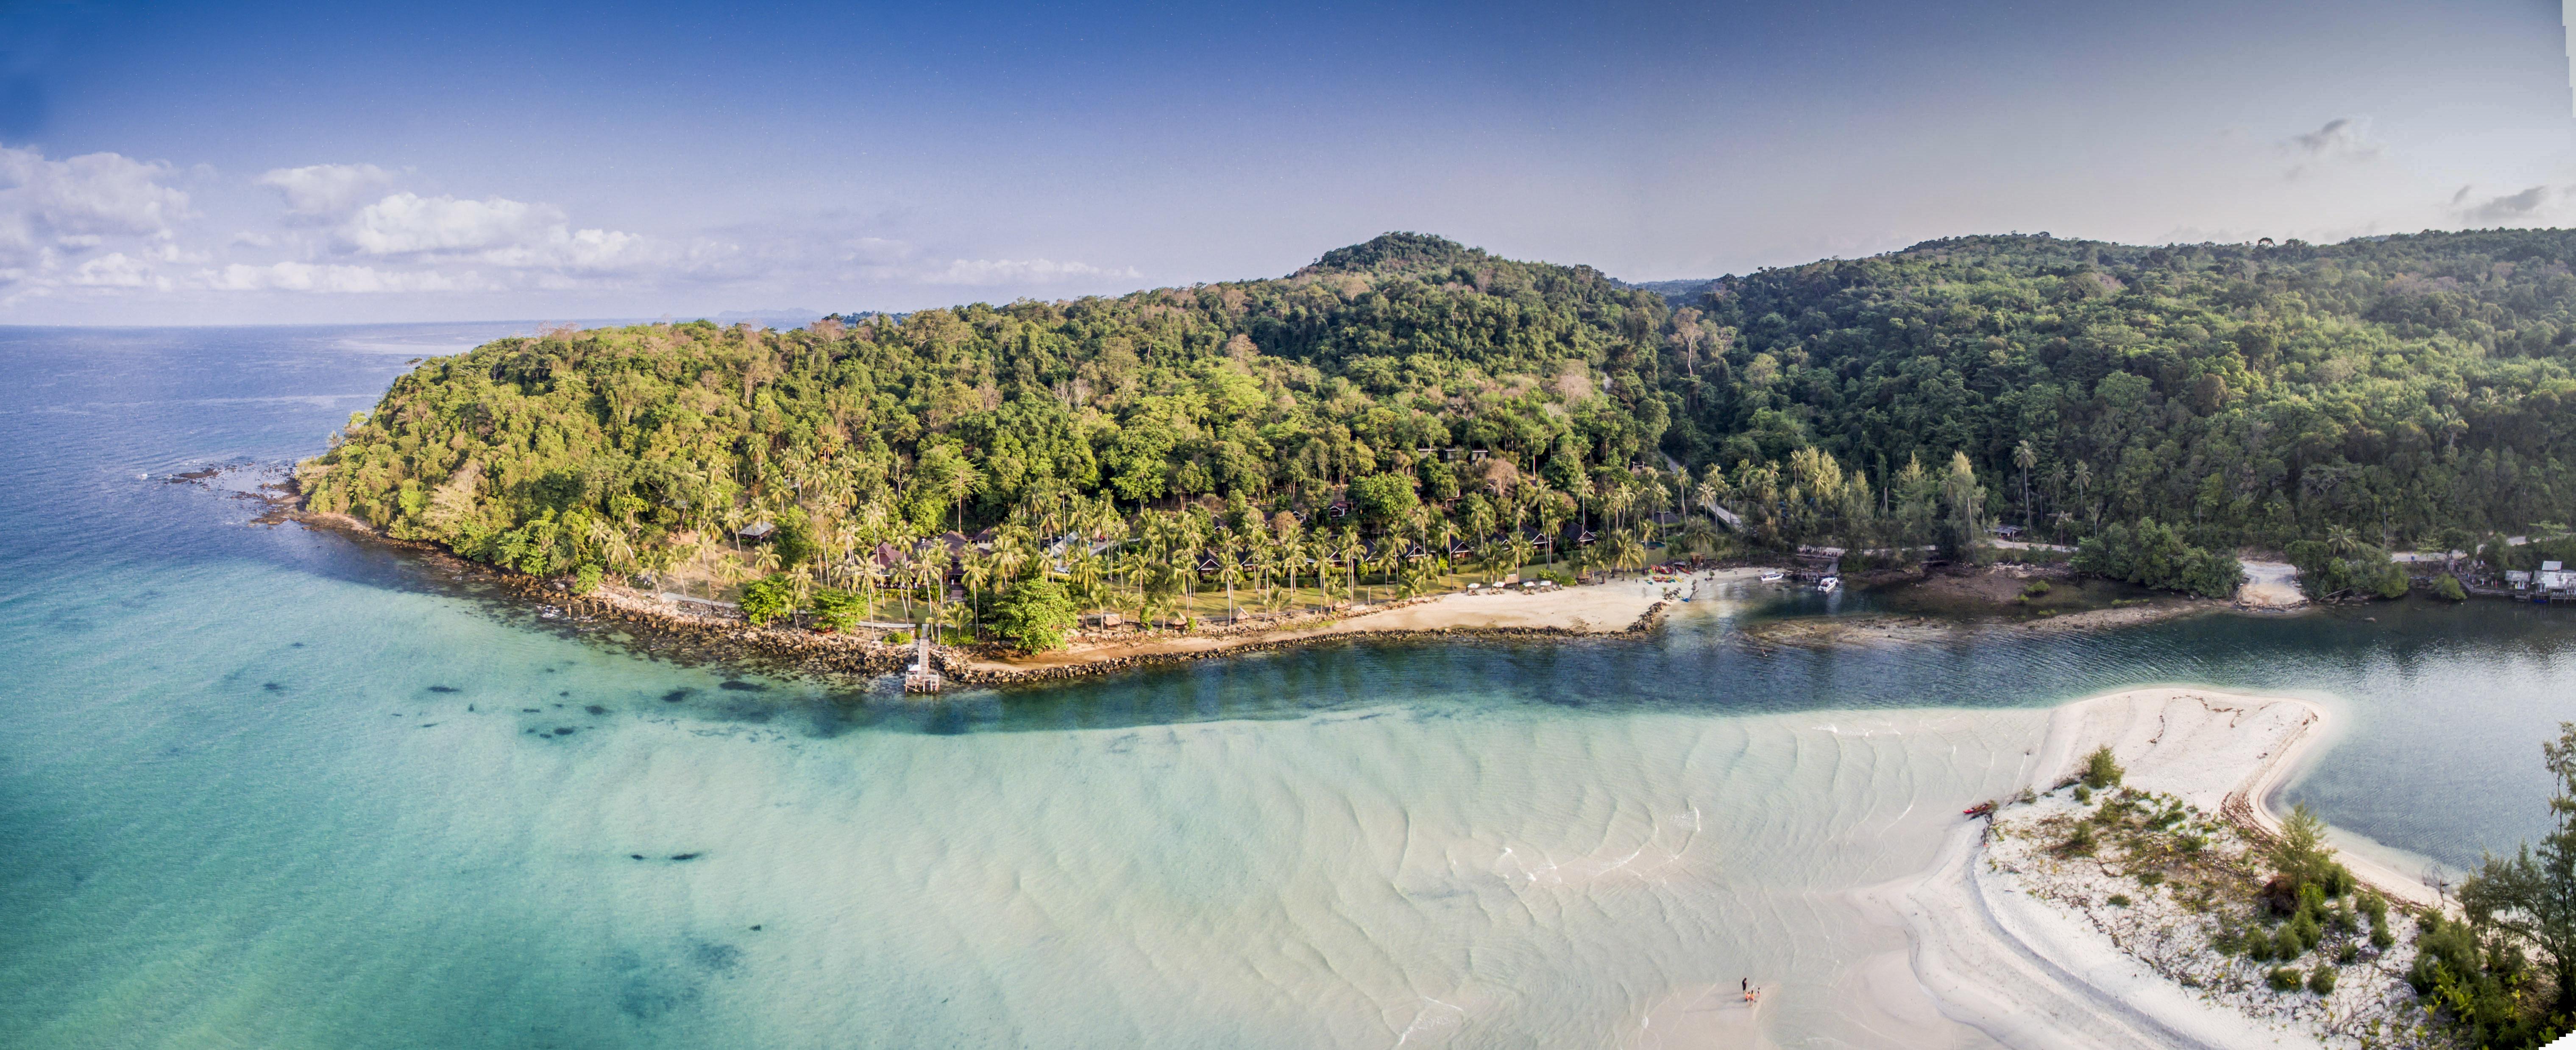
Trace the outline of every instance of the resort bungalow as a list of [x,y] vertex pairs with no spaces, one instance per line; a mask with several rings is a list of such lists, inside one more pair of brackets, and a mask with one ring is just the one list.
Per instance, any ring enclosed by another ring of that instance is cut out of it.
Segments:
[[769,539],[777,530],[776,524],[768,520],[760,520],[740,530],[736,534],[741,540],[756,543]]
[[2576,600],[2576,571],[2567,571],[2559,561],[2544,561],[2532,580],[2536,600]]

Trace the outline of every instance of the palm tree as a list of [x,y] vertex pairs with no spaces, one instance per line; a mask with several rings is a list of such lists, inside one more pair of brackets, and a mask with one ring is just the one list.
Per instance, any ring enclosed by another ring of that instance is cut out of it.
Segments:
[[1623,521],[1625,514],[1636,502],[1636,494],[1630,486],[1622,482],[1604,488],[1598,500],[1599,507],[1614,527]]
[[927,545],[927,549],[917,554],[913,564],[915,578],[920,585],[929,589],[929,599],[933,607],[933,616],[937,618],[939,607],[945,604],[947,571],[950,561],[949,552],[944,543],[932,539]]
[[1117,557],[1117,572],[1127,580],[1136,593],[1139,621],[1144,620],[1147,611],[1145,585],[1145,578],[1153,563],[1141,546],[1129,546],[1121,550]]
[[1279,548],[1278,560],[1286,572],[1288,583],[1288,592],[1292,600],[1297,589],[1297,569],[1306,560],[1304,545],[1292,537],[1281,541]]
[[2088,462],[2079,459],[2075,465],[2072,480],[2078,491],[2079,505],[2088,511],[2088,517],[2093,517],[2086,493],[2094,476]]
[[1350,601],[1360,601],[1360,556],[1365,548],[1360,546],[1360,529],[1342,529],[1342,541],[1333,554],[1342,556],[1342,567],[1350,571]]
[[1182,595],[1181,606],[1186,608],[1194,595],[1194,585],[1198,575],[1198,560],[1205,548],[1194,518],[1183,517],[1171,532],[1169,558],[1169,564],[1179,569]]
[[1609,537],[1610,557],[1614,567],[1632,569],[1642,568],[1646,561],[1646,552],[1642,541],[1633,530],[1619,529]]
[[1328,568],[1336,563],[1335,546],[1329,534],[1318,534],[1311,537],[1307,545],[1307,561],[1318,583],[1319,603],[1329,606]]
[[995,567],[992,559],[970,547],[961,554],[962,575],[970,593],[970,607],[980,607],[981,589],[994,579]]
[[1406,563],[1405,546],[1401,538],[1390,536],[1385,539],[1377,556],[1373,567],[1383,581],[1392,583]]
[[1073,581],[1078,592],[1085,597],[1086,606],[1096,604],[1104,569],[1103,559],[1093,554],[1086,543],[1077,542],[1073,554],[1068,563],[1068,575]]
[[1543,534],[1551,540],[1547,547],[1548,567],[1553,568],[1553,552],[1556,545],[1553,541],[1559,537],[1565,514],[1567,499],[1560,495],[1539,505],[1537,512]]
[[856,576],[868,618],[873,620],[877,618],[876,606],[879,588],[882,581],[883,569],[872,556],[860,560]]
[[942,626],[966,634],[971,641],[977,622],[974,608],[970,605],[957,605],[945,608],[941,613],[940,622]]
[[2027,439],[2019,441],[2012,453],[2012,461],[2020,469],[2022,476],[2022,491],[2025,507],[2024,530],[2028,530],[2032,524],[2029,491],[2029,474],[2036,461],[2036,453]]
[[1234,589],[1236,584],[1242,577],[1244,565],[1233,544],[1229,543],[1222,551],[1219,567],[1219,576],[1226,589],[1230,623],[1238,619],[1236,610]]

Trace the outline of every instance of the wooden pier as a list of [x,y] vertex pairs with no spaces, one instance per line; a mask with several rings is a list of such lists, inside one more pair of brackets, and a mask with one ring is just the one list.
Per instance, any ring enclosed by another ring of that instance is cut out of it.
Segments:
[[916,634],[916,654],[914,662],[907,668],[903,683],[904,693],[936,694],[943,688],[944,680],[931,661],[930,643],[926,633]]

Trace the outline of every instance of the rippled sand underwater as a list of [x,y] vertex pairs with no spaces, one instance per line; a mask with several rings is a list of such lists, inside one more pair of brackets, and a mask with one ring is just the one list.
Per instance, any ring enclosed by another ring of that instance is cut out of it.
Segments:
[[[1851,1013],[1859,988],[1901,977],[1902,935],[1862,916],[1845,892],[1921,869],[1961,808],[2016,781],[2045,715],[2030,710],[1726,715],[1463,704],[1451,696],[1277,719],[946,734],[818,727],[837,702],[638,660],[471,614],[457,600],[324,582],[278,591],[217,624],[153,598],[106,602],[36,673],[94,687],[14,724],[9,745],[26,785],[7,815],[20,852],[0,981],[24,993],[0,1029],[11,1045],[510,1046],[1644,1046],[1755,1021],[1732,991],[1747,977],[1774,989],[1759,1021],[1794,1045],[1887,1045],[1891,1018]],[[236,565],[178,585],[242,586],[275,570]],[[1925,1008],[1898,1029],[1943,1027]],[[132,637],[169,640],[138,660]]]

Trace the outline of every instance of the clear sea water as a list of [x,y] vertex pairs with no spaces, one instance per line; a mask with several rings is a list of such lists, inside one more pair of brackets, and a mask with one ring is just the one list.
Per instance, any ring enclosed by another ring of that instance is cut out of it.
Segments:
[[[21,1047],[1657,1046],[1693,997],[1751,976],[1777,989],[1758,1022],[1779,1046],[1988,1045],[1929,1014],[1852,1009],[1902,979],[1903,936],[1867,917],[1849,892],[1919,870],[1962,807],[2014,783],[2052,703],[2127,684],[2198,682],[2320,696],[2339,710],[2339,739],[2289,791],[2349,833],[2456,866],[2539,833],[2546,814],[2538,742],[2576,714],[2576,610],[2407,604],[2275,619],[2217,616],[2106,633],[1825,651],[1746,646],[1733,626],[1747,615],[1824,615],[1867,604],[1695,602],[1654,637],[1592,644],[1352,644],[936,702],[671,664],[482,596],[419,561],[292,526],[261,526],[232,491],[305,454],[416,358],[526,327],[465,326],[0,331],[0,1046]],[[216,464],[245,467],[204,486],[166,478]]]

